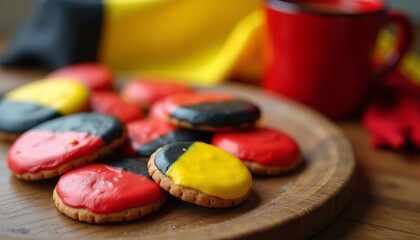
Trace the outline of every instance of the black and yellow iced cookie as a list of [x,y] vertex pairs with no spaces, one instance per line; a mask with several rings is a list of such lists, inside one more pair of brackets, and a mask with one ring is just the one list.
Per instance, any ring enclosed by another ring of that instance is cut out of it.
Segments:
[[223,208],[235,206],[245,201],[250,195],[252,184],[252,177],[246,166],[236,157],[212,145],[201,142],[179,142],[166,145],[155,152],[151,157],[148,163],[149,174],[162,188],[174,196],[182,199],[182,200],[206,207]]
[[64,79],[44,80],[34,81],[19,87],[7,93],[0,101],[0,139],[8,140],[12,141],[17,138],[20,134],[41,123],[51,119],[85,110],[88,108],[89,100],[89,90],[83,85],[75,81],[63,78]]

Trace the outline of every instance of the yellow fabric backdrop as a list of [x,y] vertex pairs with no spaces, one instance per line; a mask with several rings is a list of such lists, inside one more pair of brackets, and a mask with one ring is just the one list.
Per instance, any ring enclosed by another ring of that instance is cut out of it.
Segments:
[[99,57],[101,62],[120,72],[128,74],[168,77],[195,84],[208,85],[214,84],[231,77],[252,78],[259,78],[261,70],[260,48],[260,28],[263,22],[263,16],[261,9],[262,0],[104,0],[105,15],[103,27],[103,33]]

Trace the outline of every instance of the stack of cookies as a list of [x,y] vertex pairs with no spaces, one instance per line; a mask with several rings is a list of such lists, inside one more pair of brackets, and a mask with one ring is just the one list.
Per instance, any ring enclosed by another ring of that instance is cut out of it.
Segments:
[[252,174],[271,176],[289,172],[300,163],[301,153],[297,144],[290,136],[278,130],[258,125],[261,114],[260,109],[250,101],[229,94],[202,92],[191,87],[174,83],[169,80],[144,78],[134,79],[125,84],[119,92],[112,90],[112,74],[105,66],[89,63],[71,66],[52,73],[45,79],[31,82],[9,92],[0,101],[0,139],[12,142],[8,155],[8,166],[15,177],[25,180],[40,180],[60,176],[53,193],[53,198],[57,208],[71,218],[92,223],[115,222],[137,219],[156,210],[165,202],[166,192],[185,201],[206,207],[217,208],[233,207],[247,200],[252,192]]

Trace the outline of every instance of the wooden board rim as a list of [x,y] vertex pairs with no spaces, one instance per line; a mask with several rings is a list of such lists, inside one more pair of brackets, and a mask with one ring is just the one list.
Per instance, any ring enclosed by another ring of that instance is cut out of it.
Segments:
[[[239,86],[235,84],[225,84],[215,89],[217,91],[225,91],[252,98],[258,102],[263,101],[278,103],[285,107],[285,111],[290,111],[298,119],[310,119],[316,126],[320,126],[321,131],[317,132],[322,140],[321,144],[327,144],[334,146],[337,156],[337,164],[335,167],[340,170],[332,175],[328,186],[321,186],[311,195],[322,200],[314,202],[310,199],[304,199],[294,208],[287,209],[288,216],[281,218],[277,215],[273,213],[267,213],[262,221],[252,222],[242,222],[237,219],[228,220],[220,224],[214,224],[184,231],[142,236],[143,239],[149,239],[162,238],[171,239],[196,238],[248,238],[265,236],[273,239],[284,234],[292,238],[308,237],[315,233],[331,221],[343,210],[350,198],[353,191],[354,183],[354,172],[355,164],[353,152],[348,141],[338,129],[329,120],[315,112],[299,104],[251,87]],[[7,233],[0,233],[0,237],[5,237],[13,239],[24,239],[19,236]],[[299,204],[306,204],[310,207],[297,211]],[[323,214],[329,212],[323,218],[319,218],[319,214]],[[307,222],[311,222],[308,226]]]

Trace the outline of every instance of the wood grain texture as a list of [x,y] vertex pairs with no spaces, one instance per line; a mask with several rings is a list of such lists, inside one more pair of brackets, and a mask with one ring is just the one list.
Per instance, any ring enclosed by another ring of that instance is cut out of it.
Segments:
[[[405,239],[420,239],[418,232],[420,226],[418,222],[420,209],[419,187],[420,183],[420,152],[416,150],[396,151],[372,148],[369,143],[369,136],[357,119],[335,123],[350,141],[354,151],[357,165],[356,172],[357,177],[353,197],[343,213],[312,238],[317,240],[332,239]],[[103,236],[116,236],[113,229],[119,226],[98,228],[88,224],[81,224],[61,216],[55,209],[51,208],[52,201],[45,192],[53,188],[55,181],[39,183],[23,183],[15,179],[4,169],[5,165],[4,160],[0,159],[0,199],[0,216],[1,222],[7,221],[13,227],[7,227],[0,225],[0,239],[12,236],[16,239],[26,239],[35,235],[39,236],[41,231],[46,231],[57,236],[59,232],[65,234],[74,231],[73,235],[80,236],[79,231],[85,231],[85,238],[93,236],[100,231],[104,231]],[[23,81],[41,78],[46,71],[21,69],[11,70],[0,69],[0,92],[22,83]],[[176,231],[189,224],[193,224],[194,220],[198,221],[195,225],[203,225],[206,219],[191,219],[179,215],[175,219],[172,214],[172,206],[178,204],[184,205],[176,201],[163,208],[163,212],[157,214],[170,217],[175,224],[166,226],[165,232]],[[280,235],[283,230],[272,227],[265,235],[274,237]],[[27,221],[25,214],[29,216],[34,213],[52,216],[55,222],[51,222],[51,217],[29,217]],[[133,223],[132,234],[141,234],[144,230]],[[226,215],[231,216],[239,214],[242,209],[234,209]],[[414,41],[415,48],[420,54],[420,41]],[[420,27],[419,24],[416,28],[416,39],[420,39]],[[1,38],[0,43],[0,49],[4,49],[6,38]],[[190,214],[191,210],[203,210],[199,208],[190,208],[182,213]],[[157,216],[149,221],[159,224],[159,217]],[[205,217],[217,217],[220,212],[215,212]],[[32,231],[26,225],[31,225],[40,228]],[[0,151],[6,151],[8,146],[0,145]],[[267,221],[262,213],[259,217],[259,221]],[[127,237],[131,234],[123,234],[117,237]],[[197,211],[197,215],[204,216],[202,211]],[[183,226],[176,224],[177,221],[184,222]],[[34,207],[30,209],[24,209],[29,205]],[[285,184],[285,190],[291,185]],[[268,184],[261,184],[263,189]],[[261,238],[257,233],[254,238]],[[36,206],[30,201],[36,201]],[[67,229],[60,229],[64,225]],[[269,116],[267,121],[272,121]],[[189,238],[186,233],[184,238]],[[12,218],[7,220],[6,216]]]
[[355,192],[349,205],[341,215],[321,232],[315,235],[313,239],[420,239],[420,155],[418,150],[409,149],[399,152],[387,149],[374,149],[369,143],[369,135],[357,121],[338,122],[339,127],[351,142],[355,152],[357,181],[355,187]]
[[0,225],[0,237],[18,238],[22,237],[87,239],[110,238],[175,239],[182,239],[186,237],[194,239],[227,238],[270,238],[301,239],[311,236],[332,221],[346,206],[351,196],[354,183],[354,156],[348,142],[333,124],[317,114],[298,105],[261,92],[254,88],[231,85],[224,85],[208,91],[221,91],[236,94],[252,100],[262,107],[263,117],[261,124],[285,131],[296,139],[304,154],[304,164],[294,172],[285,176],[268,178],[255,176],[253,190],[249,200],[237,207],[228,209],[210,209],[186,203],[171,197],[160,210],[142,219],[128,223],[97,225],[82,223],[68,218],[55,209],[52,199],[52,191],[57,179],[34,182],[25,182],[12,177],[6,166],[6,155],[9,145],[0,143],[0,210],[2,218]]

